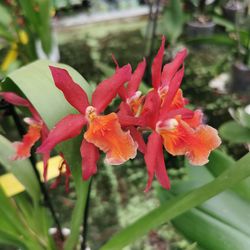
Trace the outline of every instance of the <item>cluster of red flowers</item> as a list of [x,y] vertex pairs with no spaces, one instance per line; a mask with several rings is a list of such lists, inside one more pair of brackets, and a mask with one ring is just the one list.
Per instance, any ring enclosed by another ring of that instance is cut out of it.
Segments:
[[[170,189],[170,184],[164,160],[163,148],[172,155],[185,155],[192,165],[202,165],[208,162],[208,157],[211,151],[219,146],[221,142],[215,129],[202,123],[202,110],[192,111],[185,106],[189,102],[183,96],[180,87],[184,73],[184,60],[187,54],[185,49],[177,53],[173,61],[162,67],[164,52],[165,40],[163,36],[160,48],[153,61],[151,70],[152,74],[152,88],[145,96],[139,90],[139,86],[142,80],[146,66],[145,59],[139,63],[133,74],[129,64],[122,67],[117,66],[114,75],[98,84],[90,101],[85,92],[78,84],[74,82],[68,72],[64,69],[51,66],[50,68],[55,84],[63,93],[66,99],[74,108],[78,110],[80,114],[70,114],[57,123],[42,142],[37,152],[43,154],[45,169],[52,149],[59,143],[79,135],[84,127],[86,128],[80,149],[82,160],[82,176],[85,181],[97,172],[97,162],[99,158],[99,149],[106,154],[105,163],[112,165],[118,165],[136,157],[137,150],[143,153],[147,167],[148,179],[146,191],[150,188],[154,175],[165,189]],[[110,103],[118,94],[122,100],[117,113],[102,114]],[[143,133],[150,133],[146,143],[143,137]],[[31,147],[34,141],[27,143],[27,149]],[[39,124],[44,124],[38,116]],[[24,147],[25,141],[25,137],[22,144]]]

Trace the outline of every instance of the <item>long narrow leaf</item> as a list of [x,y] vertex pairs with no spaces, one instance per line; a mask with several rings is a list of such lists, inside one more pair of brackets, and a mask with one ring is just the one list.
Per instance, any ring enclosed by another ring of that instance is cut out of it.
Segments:
[[250,154],[248,154],[240,160],[231,168],[227,170],[213,181],[195,190],[183,195],[181,195],[171,201],[170,203],[162,205],[135,222],[118,233],[100,249],[105,250],[112,250],[121,249],[134,241],[144,235],[151,230],[161,225],[194,207],[202,203],[225,190],[232,187],[236,184],[250,175],[250,170],[249,166],[250,162]]

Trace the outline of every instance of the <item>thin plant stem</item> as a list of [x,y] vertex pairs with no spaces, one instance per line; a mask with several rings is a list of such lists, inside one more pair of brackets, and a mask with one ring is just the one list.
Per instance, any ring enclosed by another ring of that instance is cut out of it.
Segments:
[[91,178],[88,189],[87,197],[86,202],[84,213],[83,221],[82,238],[81,250],[85,250],[87,246],[88,227],[88,220],[90,204],[91,194],[92,182],[93,178]]
[[[154,12],[153,10],[153,6],[150,7],[152,12],[151,14],[150,12],[150,17],[149,22],[152,22],[152,31],[150,39],[150,44],[149,49],[147,54],[147,58],[150,63],[152,61],[152,57],[154,48],[156,33],[158,19],[160,6],[160,0],[156,0],[156,8]],[[149,83],[150,79],[150,69],[151,68],[147,67],[146,76],[146,82]]]
[[[40,187],[40,189],[43,195],[44,201],[45,206],[50,210],[51,214],[58,231],[57,231],[59,236],[62,241],[64,240],[64,237],[62,233],[62,229],[58,218],[56,214],[55,210],[52,204],[49,194],[45,185],[41,180],[40,175],[37,168],[36,167],[36,158],[35,154],[34,149],[31,149],[31,154],[30,159],[33,170],[35,174]],[[15,110],[14,106],[13,105],[9,105],[9,108],[8,106],[11,116],[12,116],[20,136],[22,136],[24,135],[26,131],[24,127],[21,122],[19,117]]]

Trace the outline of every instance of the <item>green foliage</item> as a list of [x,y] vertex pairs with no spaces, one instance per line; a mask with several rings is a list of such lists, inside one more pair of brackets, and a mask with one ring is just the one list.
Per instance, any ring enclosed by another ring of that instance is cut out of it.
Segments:
[[181,194],[174,198],[169,202],[160,206],[138,220],[133,223],[129,226],[125,228],[117,234],[100,249],[104,250],[121,249],[127,245],[131,243],[153,229],[172,219],[173,219],[192,208],[203,203],[204,202],[229,188],[230,188],[250,175],[250,170],[248,166],[250,161],[250,154],[248,154],[240,160],[230,168],[224,172],[214,180],[204,185],[189,192],[185,192],[184,194]]
[[18,0],[19,3],[23,12],[23,14],[28,22],[27,23],[32,35],[36,38],[40,39],[42,44],[43,49],[48,56],[51,51],[52,45],[51,25],[50,22],[51,21],[50,16],[52,4],[51,5],[51,0],[37,0],[33,1],[27,0]]
[[229,121],[221,126],[219,130],[221,136],[225,139],[233,143],[250,143],[250,129],[245,127],[234,121]]
[[233,117],[235,121],[230,121],[225,123],[220,127],[219,131],[221,136],[225,139],[232,143],[250,143],[250,116],[243,108],[238,108],[235,112],[232,108],[230,112]]
[[[90,89],[84,78],[80,74],[70,67],[62,64],[54,64],[45,60],[40,60],[23,67],[9,75],[9,76],[2,85],[3,90],[12,90],[17,88],[13,86],[13,81],[18,88],[31,102],[38,111],[50,129],[63,117],[70,113],[75,113],[76,111],[65,99],[63,95],[55,86],[48,66],[53,65],[58,66],[67,70],[75,81],[84,88],[87,94],[90,94]],[[88,187],[88,182],[82,181],[81,166],[80,168],[81,160],[79,149],[80,147],[79,143],[81,138],[76,138],[76,139],[65,143],[59,146],[58,149],[63,151],[65,157],[72,168],[71,169],[76,189],[77,199],[72,215],[71,233],[65,244],[65,250],[73,249],[76,245],[79,239],[80,225],[81,227],[83,213],[85,206],[86,195]],[[75,146],[79,144],[79,147]],[[34,88],[34,83],[36,84]]]
[[161,22],[160,29],[161,33],[163,33],[167,38],[169,43],[171,44],[175,44],[177,40],[182,33],[185,20],[185,15],[182,9],[182,4],[181,0],[171,0],[167,6],[165,8],[163,13],[163,17],[160,22]]
[[0,151],[0,163],[5,167],[6,171],[12,172],[12,173],[24,186],[29,196],[28,198],[24,193],[13,198],[8,198],[0,187],[0,204],[1,202],[0,210],[1,214],[0,227],[0,243],[14,246],[29,250],[30,249],[43,249],[54,250],[55,248],[48,234],[48,228],[50,227],[50,223],[47,212],[44,207],[40,206],[41,196],[40,189],[30,162],[28,160],[20,161],[13,161],[9,158],[14,155],[14,150],[12,144],[2,136],[0,136],[0,147],[5,149]]

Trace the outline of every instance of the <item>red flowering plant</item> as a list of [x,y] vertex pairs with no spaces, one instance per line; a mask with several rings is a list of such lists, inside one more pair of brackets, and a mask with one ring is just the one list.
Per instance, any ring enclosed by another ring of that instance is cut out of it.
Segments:
[[[154,175],[165,189],[170,189],[170,183],[165,165],[162,144],[167,152],[173,155],[186,155],[192,165],[204,165],[208,160],[209,153],[219,146],[221,142],[216,130],[209,126],[202,123],[202,114],[201,110],[192,111],[185,107],[188,102],[183,96],[180,86],[184,73],[184,60],[187,53],[185,49],[177,53],[173,61],[165,65],[162,71],[162,64],[164,52],[165,39],[163,36],[161,46],[152,64],[152,88],[144,97],[138,89],[143,77],[146,65],[145,59],[139,64],[132,75],[130,64],[120,68],[116,61],[116,71],[112,77],[101,82],[93,93],[90,103],[86,93],[79,85],[75,83],[66,70],[51,66],[50,68],[55,84],[63,93],[67,101],[81,113],[77,114],[70,114],[57,123],[37,151],[43,154],[45,169],[51,150],[59,143],[79,135],[83,127],[87,127],[80,149],[82,160],[82,176],[85,181],[97,172],[97,162],[99,158],[99,149],[106,154],[105,162],[111,165],[119,165],[136,156],[137,147],[144,154],[148,175],[148,181],[145,191],[149,191]],[[100,115],[117,95],[118,93],[122,100],[118,114],[113,112],[107,115]],[[142,135],[143,131],[152,131],[146,144]]]
[[16,106],[20,106],[28,108],[32,115],[32,117],[25,118],[24,121],[29,125],[28,130],[28,131],[23,137],[22,141],[20,142],[16,142],[13,144],[15,148],[16,152],[14,156],[11,158],[14,160],[18,160],[25,159],[29,157],[30,157],[30,152],[33,145],[40,139],[43,141],[47,136],[49,131],[46,125],[43,121],[36,109],[33,106],[29,101],[21,97],[13,92],[0,92],[0,96],[7,102]]
[[46,139],[36,152],[44,154],[44,165],[47,166],[47,161],[49,157],[51,150],[59,143],[74,137],[80,134],[84,126],[87,125],[87,129],[84,135],[81,146],[80,151],[82,158],[82,174],[84,181],[90,178],[97,170],[96,164],[99,158],[99,149],[106,153],[105,161],[109,164],[114,165],[122,164],[126,161],[135,157],[137,149],[137,144],[132,138],[128,131],[123,131],[120,124],[116,113],[111,113],[107,115],[100,115],[116,96],[119,88],[129,80],[131,76],[131,69],[130,65],[127,65],[117,70],[113,76],[101,82],[93,93],[91,102],[89,102],[87,95],[83,89],[79,85],[75,83],[66,70],[51,66],[50,68],[55,84],[63,93],[67,101],[81,113],[79,114],[70,114],[57,123],[51,131]]
[[152,74],[152,83],[153,89],[148,92],[146,96],[141,96],[141,92],[137,90],[142,77],[142,73],[144,70],[143,63],[139,64],[137,69],[134,74],[126,89],[121,89],[121,96],[124,97],[120,107],[119,118],[123,121],[130,121],[137,117],[137,131],[152,131],[148,139],[146,149],[141,138],[136,132],[133,132],[134,138],[138,141],[146,162],[148,174],[148,182],[145,191],[150,189],[154,174],[164,189],[170,189],[170,184],[165,165],[162,144],[166,151],[172,155],[185,155],[192,165],[203,165],[207,163],[210,152],[219,146],[221,141],[216,130],[208,125],[204,125],[202,121],[202,111],[198,110],[192,111],[185,107],[188,102],[183,96],[180,86],[184,75],[184,60],[187,54],[186,49],[178,52],[173,61],[167,64],[162,68],[162,63],[164,54],[165,38],[162,36],[162,42],[159,50],[153,61],[151,70]]
[[[31,150],[35,143],[39,141],[43,142],[47,137],[49,133],[49,129],[33,105],[26,99],[20,96],[13,92],[0,92],[0,96],[8,103],[13,104],[11,105],[18,106],[28,108],[32,116],[33,117],[28,117],[24,118],[24,122],[28,124],[28,129],[27,133],[23,136],[22,140],[13,143],[13,147],[15,148],[15,154],[10,158],[13,160],[23,160],[29,158],[31,155]],[[60,153],[62,160],[58,168],[59,172],[58,178],[52,183],[51,188],[55,188],[60,181],[63,173],[63,165],[65,168],[65,176],[66,178],[65,183],[65,187],[68,192],[69,190],[69,184],[70,170],[69,166],[64,158],[63,153]],[[47,165],[44,165],[43,177],[46,182],[47,179]]]

